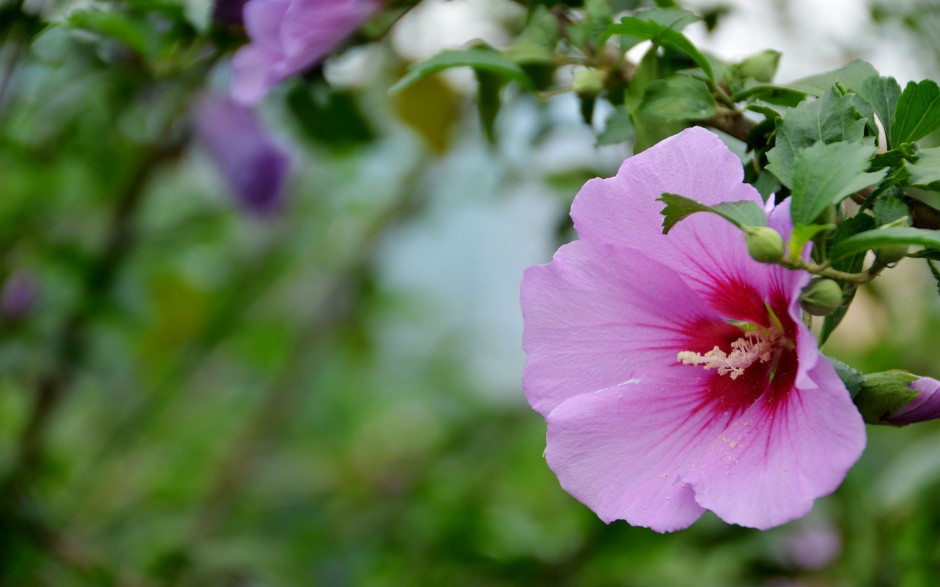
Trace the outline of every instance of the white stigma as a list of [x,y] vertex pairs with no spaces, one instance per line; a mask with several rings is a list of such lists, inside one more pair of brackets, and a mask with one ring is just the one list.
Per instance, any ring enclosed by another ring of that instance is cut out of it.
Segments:
[[745,333],[743,337],[731,342],[731,354],[723,352],[717,345],[710,351],[704,354],[688,351],[682,351],[677,354],[677,359],[681,364],[696,365],[703,365],[705,370],[716,369],[720,375],[729,375],[731,379],[735,379],[744,373],[745,369],[757,361],[764,363],[769,362],[780,339],[780,333],[774,331],[766,332],[751,331]]

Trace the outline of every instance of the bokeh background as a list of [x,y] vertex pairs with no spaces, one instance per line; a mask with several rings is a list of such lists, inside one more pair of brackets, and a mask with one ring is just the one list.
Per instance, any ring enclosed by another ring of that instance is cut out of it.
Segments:
[[[169,59],[178,46],[155,48],[155,61],[139,63],[122,43],[47,25],[65,18],[77,3],[3,0],[0,7],[0,471],[9,478],[16,462],[28,462],[31,480],[26,489],[7,478],[0,513],[0,584],[14,586],[228,586],[585,585],[934,586],[940,574],[940,423],[893,429],[870,427],[867,452],[834,496],[819,500],[808,517],[764,533],[728,525],[708,513],[689,530],[665,536],[618,522],[607,526],[562,490],[543,460],[545,422],[527,407],[521,389],[522,352],[518,286],[524,266],[548,261],[556,247],[572,238],[566,210],[583,181],[612,174],[631,150],[628,142],[597,147],[595,130],[584,125],[571,94],[539,101],[506,90],[493,144],[485,140],[473,102],[474,77],[458,70],[424,80],[396,95],[386,92],[408,63],[480,39],[505,48],[517,34],[526,10],[510,0],[425,0],[394,22],[373,24],[321,68],[278,88],[259,111],[276,142],[290,153],[292,169],[281,209],[262,216],[239,207],[203,145],[188,136],[194,87],[225,87],[224,66],[194,81],[176,70],[200,59],[199,47]],[[787,81],[862,58],[903,82],[940,75],[940,17],[933,1],[690,1],[689,5],[718,19],[710,32],[701,22],[686,30],[697,45],[732,60],[769,48],[783,51],[779,79]],[[865,372],[897,367],[940,378],[940,298],[923,265],[903,262],[861,293],[825,351]],[[206,27],[210,6],[203,1],[130,0],[122,5],[148,30],[176,30],[180,15]],[[55,399],[38,450],[23,449],[36,399],[52,388]],[[241,41],[227,29],[210,38],[222,48]],[[123,31],[128,43],[147,34]]]

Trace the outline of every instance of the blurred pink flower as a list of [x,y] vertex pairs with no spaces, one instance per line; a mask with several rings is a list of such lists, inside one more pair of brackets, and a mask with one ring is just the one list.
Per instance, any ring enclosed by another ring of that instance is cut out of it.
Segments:
[[250,105],[259,102],[271,87],[290,76],[300,72],[322,59],[333,48],[356,30],[378,7],[376,0],[249,0],[244,9],[244,22],[251,42],[238,51],[232,61],[232,97],[240,103]]
[[[835,491],[866,445],[863,422],[846,389],[801,319],[799,294],[810,275],[751,260],[741,232],[715,215],[694,214],[663,236],[660,195],[669,191],[709,204],[747,199],[763,205],[758,192],[742,181],[742,164],[713,133],[693,127],[625,161],[614,178],[589,180],[575,199],[571,213],[580,239],[561,248],[550,263],[526,269],[521,288],[526,353],[524,386],[529,404],[547,418],[547,460],[565,490],[594,510],[605,523],[620,519],[659,531],[672,531],[690,526],[707,508],[729,523],[765,529],[807,514],[815,499]],[[769,224],[786,238],[792,229],[787,203],[769,211]]]
[[207,94],[197,103],[194,122],[199,139],[205,146],[241,206],[252,214],[261,215],[272,213],[281,207],[284,184],[289,170],[289,156],[271,141],[261,123],[252,111],[223,96]]
[[905,405],[884,417],[885,422],[897,425],[902,425],[940,418],[940,381],[927,377],[920,377],[911,383],[908,387],[919,392],[918,396]]

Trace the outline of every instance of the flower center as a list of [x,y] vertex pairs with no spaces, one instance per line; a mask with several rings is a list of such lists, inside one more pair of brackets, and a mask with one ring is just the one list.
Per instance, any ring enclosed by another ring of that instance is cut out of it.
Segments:
[[742,375],[747,368],[756,362],[767,363],[773,358],[776,350],[781,347],[790,345],[782,329],[774,327],[746,331],[744,335],[731,343],[731,352],[727,353],[716,346],[711,350],[703,354],[691,351],[682,351],[677,354],[677,359],[680,363],[690,365],[702,365],[705,370],[716,369],[719,375],[729,375],[732,380]]

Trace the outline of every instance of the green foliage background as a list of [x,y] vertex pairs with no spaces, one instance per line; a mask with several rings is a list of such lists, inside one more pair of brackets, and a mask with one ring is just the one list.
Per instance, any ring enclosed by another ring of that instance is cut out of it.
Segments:
[[[572,585],[879,585],[934,586],[940,567],[940,422],[899,429],[870,427],[867,452],[834,496],[819,500],[810,516],[764,533],[727,525],[708,514],[688,531],[663,536],[618,522],[607,527],[560,488],[543,461],[544,421],[525,405],[520,384],[482,375],[475,357],[486,343],[466,336],[480,312],[448,316],[415,285],[390,277],[389,254],[412,231],[438,226],[440,210],[471,203],[481,209],[499,209],[533,172],[546,222],[518,212],[512,222],[542,226],[540,251],[527,262],[546,262],[553,247],[570,239],[565,208],[584,179],[612,173],[627,147],[560,174],[531,168],[529,153],[547,144],[551,129],[578,126],[543,104],[503,91],[511,105],[487,115],[496,144],[489,147],[469,98],[437,77],[422,78],[389,98],[386,90],[406,69],[382,36],[389,23],[374,23],[353,42],[372,46],[371,60],[383,83],[330,89],[320,69],[286,85],[261,114],[282,141],[293,146],[294,170],[286,211],[263,220],[239,212],[201,147],[192,143],[186,113],[224,50],[241,42],[238,31],[207,28],[206,11],[167,0],[131,0],[69,15],[72,28],[46,26],[67,17],[54,2],[38,15],[8,1],[0,6],[0,277],[28,273],[38,292],[27,315],[0,323],[0,471],[5,477],[0,514],[0,584],[13,586]],[[939,378],[940,302],[922,265],[909,260],[865,290],[826,350],[864,372],[896,367]],[[467,234],[470,250],[490,250],[478,265],[454,251],[451,266],[484,307],[495,272],[506,270],[488,245],[511,248],[515,232]],[[882,6],[872,12],[881,26],[906,26],[911,39],[922,39],[926,68],[937,64],[936,38],[917,15],[930,8],[912,3],[907,12]],[[26,424],[48,385],[59,391],[40,440],[31,436]],[[514,115],[536,121],[526,138],[507,142]],[[473,161],[489,173],[478,186],[456,171]],[[600,142],[621,142],[609,125]]]

